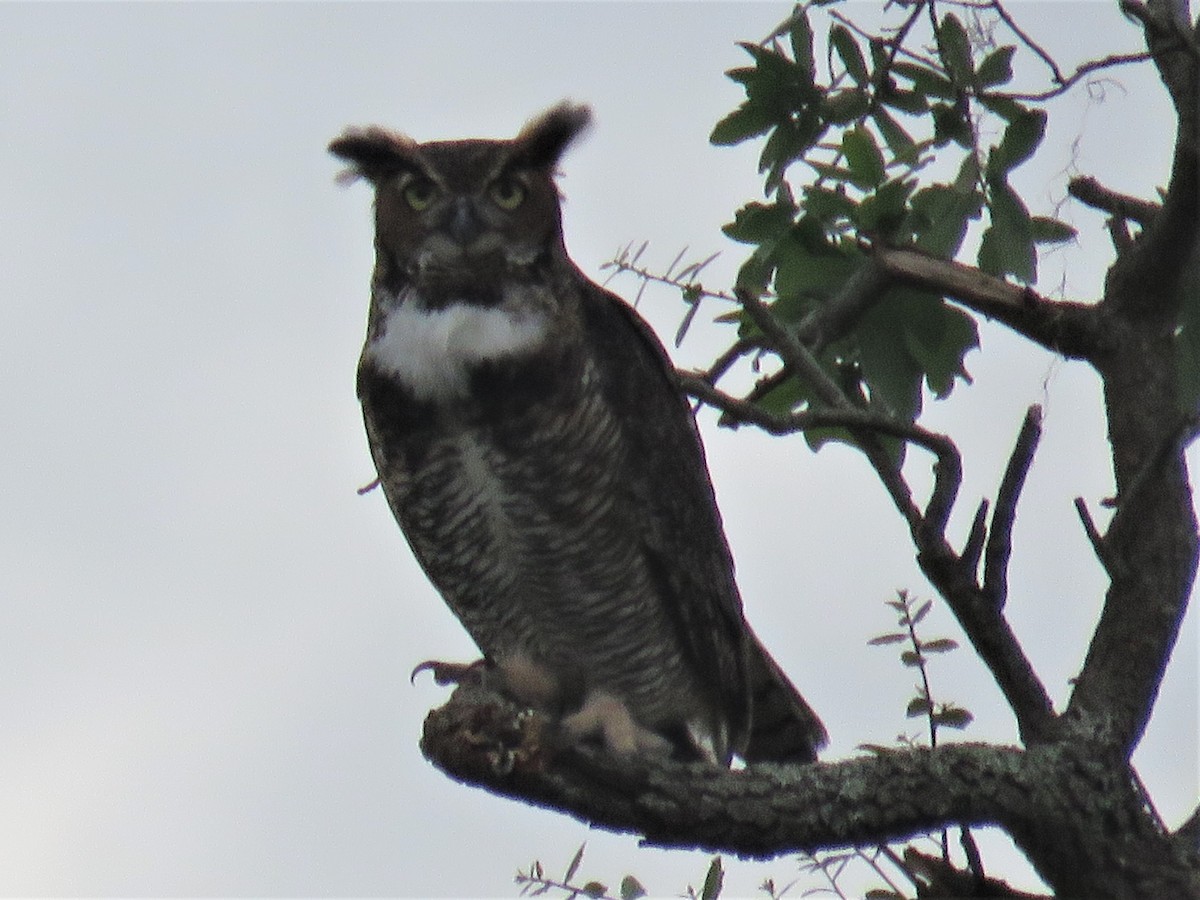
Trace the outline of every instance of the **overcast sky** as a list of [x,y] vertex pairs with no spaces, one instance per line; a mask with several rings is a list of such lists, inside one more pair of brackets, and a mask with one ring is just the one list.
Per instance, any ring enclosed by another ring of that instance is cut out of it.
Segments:
[[[710,148],[711,125],[741,99],[722,71],[744,61],[734,41],[759,39],[790,12],[787,3],[600,5],[0,5],[0,635],[0,893],[514,895],[513,872],[538,857],[558,871],[587,839],[584,875],[613,880],[634,870],[654,893],[671,894],[703,879],[705,856],[641,851],[624,839],[451,782],[426,763],[416,748],[423,717],[447,692],[407,673],[424,658],[471,659],[474,648],[415,564],[380,495],[356,496],[373,475],[353,389],[372,259],[368,189],[334,185],[338,165],[323,149],[347,124],[383,123],[421,139],[512,135],[529,116],[566,96],[594,104],[595,128],[563,161],[567,246],[589,274],[628,241],[651,240],[646,260],[663,268],[684,245],[698,258],[721,250],[710,284],[728,284],[744,254],[718,232],[738,205],[759,195],[755,147]],[[913,682],[891,649],[864,645],[895,622],[882,604],[900,587],[928,596],[902,525],[864,463],[842,447],[811,454],[802,442],[717,430],[710,413],[701,422],[750,620],[829,725],[832,759],[917,729],[902,716]],[[954,532],[961,540],[978,497],[992,494],[1027,404],[1046,405],[1046,432],[1017,529],[1009,615],[1057,703],[1067,698],[1105,585],[1070,504],[1082,495],[1094,511],[1111,490],[1096,377],[987,327],[982,351],[967,358],[976,382],[930,412],[929,423],[958,437],[968,470]],[[1163,180],[1170,141],[1168,105],[1149,68],[1056,105],[1046,152],[1017,179],[1038,214],[1061,203],[1068,173],[1094,174],[1116,189],[1149,197]],[[1185,817],[1197,798],[1197,628],[1191,614],[1137,763],[1168,824]],[[1063,62],[1137,47],[1137,32],[1107,2],[1016,5]],[[963,650],[933,664],[934,693],[975,711],[972,739],[1015,741],[1015,725],[982,665]],[[1081,228],[1081,244],[1044,260],[1042,289],[1082,300],[1097,296],[1108,248],[1101,218],[1069,202],[1058,213]],[[735,868],[729,896],[748,895],[764,876],[790,880],[794,861]],[[699,321],[676,359],[698,365],[729,335]],[[647,292],[641,310],[668,336],[682,313],[677,295]],[[928,621],[928,636],[959,635],[940,605]]]

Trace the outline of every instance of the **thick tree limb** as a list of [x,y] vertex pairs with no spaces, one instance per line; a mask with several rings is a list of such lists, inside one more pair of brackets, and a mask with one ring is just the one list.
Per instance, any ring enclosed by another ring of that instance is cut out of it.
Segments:
[[432,762],[452,777],[506,796],[567,813],[593,826],[643,835],[653,845],[704,849],[752,857],[901,840],[955,823],[1003,825],[1060,896],[1129,897],[1123,886],[1135,883],[1147,889],[1140,896],[1200,897],[1200,860],[1169,837],[1155,831],[1141,811],[1140,798],[1120,765],[1070,744],[1028,750],[975,744],[946,745],[935,750],[905,749],[828,764],[796,766],[756,765],[735,772],[704,764],[682,764],[647,758],[618,758],[594,749],[556,749],[553,722],[475,687],[460,687],[445,706],[430,713],[425,726],[421,749]]
[[[1174,332],[1184,302],[1196,302],[1181,290],[1188,261],[1200,254],[1200,153],[1197,148],[1197,115],[1181,112],[1171,176],[1160,213],[1135,243],[1111,267],[1099,311],[1110,340],[1094,361],[1103,381],[1119,509],[1102,542],[1113,580],[1066,713],[1070,726],[1091,739],[1109,742],[1127,755],[1133,751],[1148,721],[1186,609],[1200,551],[1181,437]],[[1176,92],[1189,92],[1193,101],[1200,96],[1200,54],[1175,52],[1169,74]],[[1158,40],[1149,24],[1147,41]]]

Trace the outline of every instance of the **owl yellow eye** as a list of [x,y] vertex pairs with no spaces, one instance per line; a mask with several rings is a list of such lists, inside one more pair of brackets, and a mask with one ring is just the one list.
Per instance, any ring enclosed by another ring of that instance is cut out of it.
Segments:
[[512,178],[503,178],[490,185],[489,194],[492,200],[500,207],[505,210],[513,210],[522,204],[526,197],[526,187],[519,181]]
[[405,200],[414,211],[421,211],[429,207],[436,194],[436,188],[432,181],[421,178],[416,178],[403,185],[402,193]]

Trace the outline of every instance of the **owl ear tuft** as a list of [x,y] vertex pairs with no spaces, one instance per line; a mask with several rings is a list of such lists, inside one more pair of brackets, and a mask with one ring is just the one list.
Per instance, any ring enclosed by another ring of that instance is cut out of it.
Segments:
[[377,185],[383,180],[401,171],[417,167],[418,144],[406,135],[373,126],[365,128],[349,128],[329,145],[328,151],[351,164],[348,168],[337,177],[340,182],[346,183],[362,177]]
[[585,129],[591,121],[591,109],[587,106],[564,101],[527,123],[514,140],[516,148],[514,159],[533,168],[553,168],[564,151]]

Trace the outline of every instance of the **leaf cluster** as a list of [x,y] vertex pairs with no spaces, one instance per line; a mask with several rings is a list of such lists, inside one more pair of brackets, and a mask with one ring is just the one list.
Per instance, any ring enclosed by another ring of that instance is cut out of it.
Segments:
[[[834,13],[820,48],[810,20],[810,4],[802,4],[763,44],[741,44],[751,62],[726,74],[745,89],[746,101],[715,125],[710,140],[722,146],[765,137],[759,161],[769,202],[748,202],[723,229],[728,236],[754,248],[738,275],[738,288],[758,296],[773,296],[772,311],[783,323],[796,325],[834,303],[875,246],[905,247],[948,260],[958,255],[973,221],[983,226],[977,261],[984,273],[1030,283],[1036,281],[1037,245],[1071,240],[1075,231],[1058,220],[1033,216],[1009,182],[1010,174],[1033,155],[1045,134],[1046,114],[1001,91],[1012,80],[1015,46],[986,47],[971,38],[956,14],[930,15],[932,57],[909,50],[928,3],[898,5],[905,19],[889,32],[871,35]],[[824,368],[864,404],[911,423],[920,412],[926,386],[938,399],[949,394],[958,378],[969,379],[962,360],[979,343],[974,319],[936,293],[906,288],[864,311],[852,329],[831,341],[818,356]],[[794,378],[777,380],[758,400],[773,413],[802,409],[814,403],[812,387]],[[813,446],[846,434],[833,430],[807,434]],[[743,338],[755,331],[744,316],[739,321]],[[984,140],[994,122],[999,124],[999,140]],[[952,177],[933,178],[933,169],[953,173]],[[790,177],[796,166],[806,170],[799,180]]]
[[621,879],[615,896],[610,894],[608,885],[595,879],[579,884],[573,883],[583,859],[586,843],[578,848],[560,880],[547,877],[540,861],[535,860],[527,872],[518,871],[514,881],[522,887],[520,896],[544,896],[555,889],[567,900],[583,897],[592,900],[638,900],[648,894],[636,877],[627,874]]
[[[615,896],[609,893],[609,886],[602,881],[590,880],[582,884],[575,883],[587,843],[581,844],[559,880],[547,876],[540,861],[535,860],[527,871],[519,871],[515,877],[515,882],[523,887],[519,896],[544,896],[555,890],[566,900],[574,900],[581,897],[593,900],[637,900],[647,896],[647,891],[635,876],[626,874],[621,880]],[[724,870],[720,856],[715,856],[711,860],[701,887],[698,891],[689,884],[685,896],[691,900],[716,900],[720,897],[724,881]]]
[[921,679],[906,707],[906,717],[927,719],[931,747],[937,747],[938,728],[964,729],[974,720],[970,711],[951,702],[937,702],[933,697],[927,668],[931,654],[949,653],[959,647],[958,641],[945,637],[925,639],[918,635],[917,627],[933,608],[931,600],[918,601],[906,591],[898,591],[896,599],[886,601],[886,605],[897,613],[899,630],[887,632],[870,638],[868,646],[907,645],[900,653],[901,664],[918,669]]

